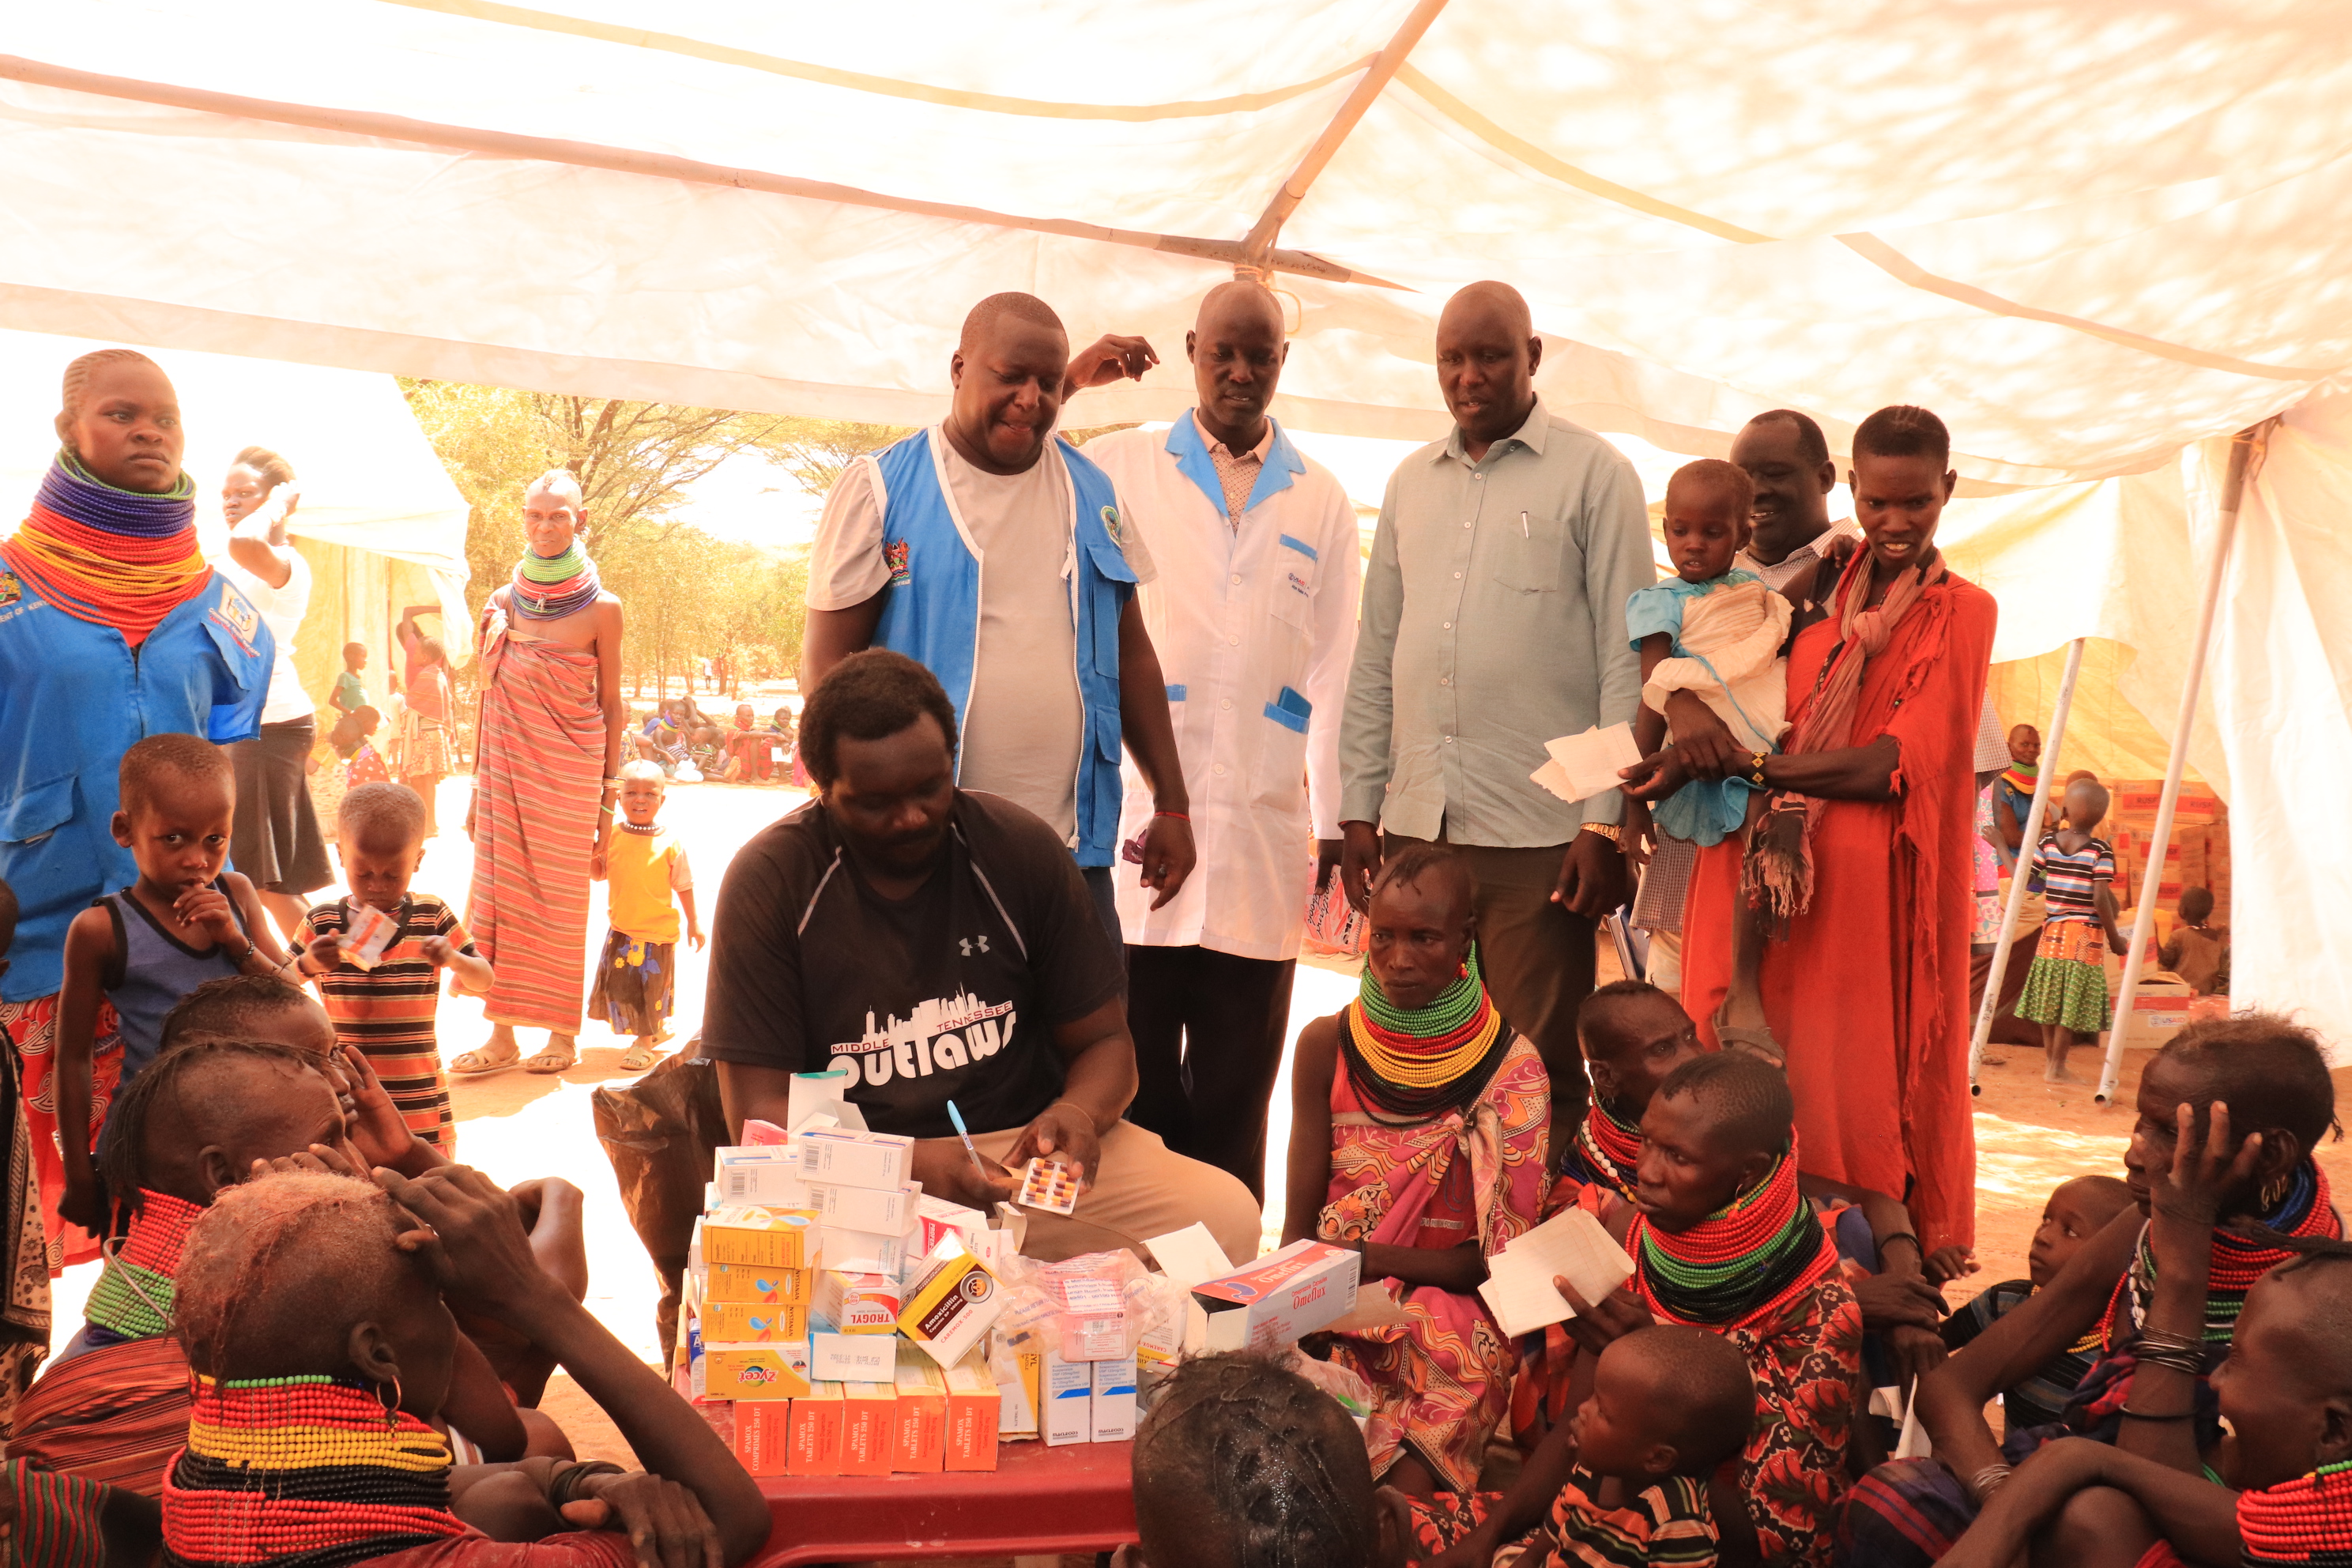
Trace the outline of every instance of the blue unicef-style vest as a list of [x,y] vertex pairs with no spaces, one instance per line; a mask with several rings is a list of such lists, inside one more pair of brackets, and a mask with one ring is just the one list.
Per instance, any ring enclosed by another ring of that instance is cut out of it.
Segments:
[[[874,458],[889,580],[873,644],[905,654],[928,667],[944,686],[961,726],[972,689],[977,656],[982,557],[953,510],[943,478],[944,436],[936,426],[908,437]],[[1076,861],[1082,867],[1111,867],[1121,805],[1118,638],[1120,617],[1137,585],[1121,549],[1122,522],[1112,481],[1098,467],[1057,436],[1039,459],[1064,463],[1074,495],[1076,675],[1082,701],[1083,729],[1076,781]]]

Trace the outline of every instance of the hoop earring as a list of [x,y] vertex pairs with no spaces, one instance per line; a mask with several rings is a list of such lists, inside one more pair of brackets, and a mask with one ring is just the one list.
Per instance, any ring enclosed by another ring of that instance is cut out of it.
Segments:
[[384,1398],[384,1384],[377,1384],[376,1393],[379,1401],[383,1405],[387,1432],[397,1426],[404,1394],[396,1374],[390,1383],[391,1395],[388,1400]]

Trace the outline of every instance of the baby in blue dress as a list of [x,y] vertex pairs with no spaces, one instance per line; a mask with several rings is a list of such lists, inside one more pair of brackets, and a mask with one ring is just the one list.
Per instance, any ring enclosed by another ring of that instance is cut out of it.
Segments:
[[[1656,752],[1668,732],[1664,710],[1673,690],[1690,689],[1723,721],[1743,750],[1775,752],[1786,726],[1786,645],[1792,614],[1790,600],[1731,563],[1750,536],[1751,480],[1730,462],[1702,458],[1677,468],[1667,487],[1662,532],[1678,575],[1631,595],[1626,610],[1629,637],[1641,659],[1643,686],[1633,737],[1644,757]],[[1744,826],[1763,798],[1744,777],[1694,779],[1651,810],[1656,828],[1677,838],[1711,846]],[[1629,817],[1629,832],[1642,825]]]

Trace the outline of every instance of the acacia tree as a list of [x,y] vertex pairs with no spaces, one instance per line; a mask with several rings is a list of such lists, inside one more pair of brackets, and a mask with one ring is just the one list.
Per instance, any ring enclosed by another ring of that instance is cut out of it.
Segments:
[[822,493],[849,461],[904,433],[885,426],[403,379],[410,407],[471,508],[467,545],[473,608],[509,575],[524,547],[519,514],[524,485],[551,468],[567,468],[580,480],[592,551],[604,581],[630,605],[631,628],[623,661],[630,683],[666,690],[668,676],[719,651],[766,670],[788,671],[797,664],[806,569],[755,547],[719,542],[677,513],[688,488],[727,460],[762,458],[782,468],[812,493]]

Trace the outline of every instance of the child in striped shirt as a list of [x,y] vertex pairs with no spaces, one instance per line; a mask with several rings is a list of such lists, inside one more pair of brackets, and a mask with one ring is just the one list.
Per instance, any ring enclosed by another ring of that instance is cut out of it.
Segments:
[[[428,819],[423,798],[404,784],[380,782],[360,784],[344,795],[339,811],[337,849],[352,897],[310,909],[304,921],[309,942],[299,962],[303,975],[318,984],[341,1045],[363,1052],[413,1133],[447,1155],[455,1152],[453,1119],[435,1029],[438,973],[446,966],[464,992],[487,994],[494,974],[449,907],[435,896],[412,891],[409,885],[423,858]],[[361,908],[380,910],[398,921],[397,934],[371,965],[342,943]]]
[[2117,955],[2128,950],[2116,921],[2116,905],[2110,888],[2117,867],[2111,844],[2093,835],[2107,813],[2110,795],[2093,777],[2070,779],[2064,793],[2065,823],[2038,845],[2029,868],[2044,888],[2048,917],[2016,1011],[2020,1019],[2043,1026],[2046,1082],[2077,1082],[2066,1069],[2066,1055],[2080,1038],[2096,1039],[2112,1023],[2100,938]]

